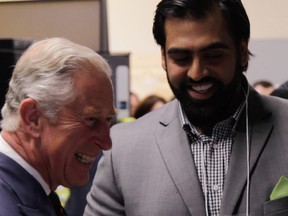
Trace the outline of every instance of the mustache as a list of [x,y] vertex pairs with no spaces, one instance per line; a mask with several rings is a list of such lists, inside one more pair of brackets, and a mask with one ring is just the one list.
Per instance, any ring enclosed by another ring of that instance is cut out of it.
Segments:
[[[213,103],[218,100],[224,90],[224,86],[222,82],[217,79],[213,77],[204,77],[201,79],[196,81],[190,78],[183,79],[182,82],[179,83],[179,87],[178,91],[173,91],[175,92],[173,93],[178,92],[176,93],[180,101],[186,101],[185,104],[189,104],[189,106],[199,107],[203,106],[207,106],[212,103]],[[217,86],[218,90],[215,95],[205,100],[198,100],[193,98],[188,94],[187,90],[191,88],[194,84],[195,86],[197,85],[206,84],[208,83],[213,83],[213,86]]]
[[187,86],[192,85],[198,85],[208,83],[213,83],[217,85],[221,85],[222,83],[217,79],[213,77],[205,77],[201,79],[196,81],[190,78],[187,78],[183,80],[181,84],[186,86],[189,85]]

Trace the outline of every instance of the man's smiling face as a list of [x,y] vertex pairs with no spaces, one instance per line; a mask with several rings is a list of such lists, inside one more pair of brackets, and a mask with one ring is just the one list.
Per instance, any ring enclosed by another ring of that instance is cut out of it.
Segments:
[[[194,19],[183,20],[174,18],[166,20],[165,24],[166,40],[165,50],[162,48],[162,67],[166,70],[169,83],[176,97],[182,104],[189,115],[196,121],[209,121],[216,118],[220,119],[223,118],[223,107],[227,106],[235,95],[240,83],[241,75],[240,65],[248,61],[237,49],[222,15],[218,11],[210,14],[205,18],[200,20]],[[247,51],[247,43],[242,42],[241,46],[244,46],[240,50]]]
[[94,161],[101,150],[106,150],[110,149],[112,144],[109,134],[110,128],[110,124],[115,115],[115,111],[113,99],[113,90],[110,80],[103,74],[99,74],[86,71],[87,72],[74,74],[76,96],[75,100],[60,110],[58,114],[58,118],[56,123],[50,123],[44,116],[42,119],[43,126],[41,138],[41,147],[38,151],[37,156],[43,158],[38,161],[45,161],[40,169],[42,174],[51,187],[62,185],[68,187],[72,185],[82,185],[88,182],[89,171]]

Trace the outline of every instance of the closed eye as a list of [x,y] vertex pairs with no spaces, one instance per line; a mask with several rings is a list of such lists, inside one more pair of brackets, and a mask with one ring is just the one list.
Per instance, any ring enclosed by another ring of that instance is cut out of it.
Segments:
[[221,50],[211,50],[213,51],[208,51],[201,54],[201,59],[205,62],[209,64],[210,63],[212,64],[220,62],[227,56],[227,53],[225,51]]
[[207,59],[212,58],[219,58],[223,56],[225,54],[223,52],[219,51],[209,51],[211,52],[207,52],[202,55],[204,59],[205,58],[209,58]]
[[99,117],[85,117],[84,119],[85,125],[90,126],[94,126],[101,122],[102,121],[102,123],[105,123],[106,121],[107,125],[111,125],[112,123],[115,119],[115,117],[113,116],[109,117],[108,117],[104,119],[104,117],[102,120],[98,118]]
[[87,126],[93,126],[98,120],[98,118],[96,117],[86,117],[85,116],[84,121]]
[[176,64],[181,65],[185,65],[191,63],[193,57],[191,53],[185,52],[181,53],[171,53],[169,56],[170,59]]
[[106,118],[107,123],[111,125],[114,120],[115,120],[115,116],[111,117]]

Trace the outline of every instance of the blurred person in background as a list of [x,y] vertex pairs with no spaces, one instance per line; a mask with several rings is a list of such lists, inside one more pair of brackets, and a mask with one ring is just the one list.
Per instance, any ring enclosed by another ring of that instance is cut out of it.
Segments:
[[146,97],[141,101],[140,102],[136,108],[134,114],[134,116],[136,119],[141,117],[149,112],[150,112],[157,109],[161,107],[168,102],[162,97],[153,94]]
[[136,107],[139,105],[140,101],[140,100],[137,94],[133,92],[130,92],[130,117],[133,117],[135,114]]
[[260,80],[255,82],[254,81],[253,85],[252,85],[255,90],[259,93],[263,95],[270,95],[271,93],[275,88],[273,83],[269,81],[265,80]]
[[287,81],[283,83],[277,88],[275,89],[274,90],[271,94],[272,96],[276,96],[284,99],[288,99],[288,81]]

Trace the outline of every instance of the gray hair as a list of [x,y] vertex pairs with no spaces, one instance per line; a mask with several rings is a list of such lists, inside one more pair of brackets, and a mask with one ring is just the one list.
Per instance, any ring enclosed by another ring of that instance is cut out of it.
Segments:
[[75,43],[63,38],[50,38],[39,41],[33,44],[25,51],[16,64],[10,81],[5,103],[2,109],[2,115],[1,128],[6,130],[13,131],[17,130],[20,122],[19,107],[21,101],[27,98],[31,98],[35,100],[39,109],[52,122],[56,122],[59,109],[75,99],[76,94],[73,87],[73,80],[72,75],[77,72],[92,71],[105,74],[111,79],[112,72],[110,67],[104,58],[91,49]]

